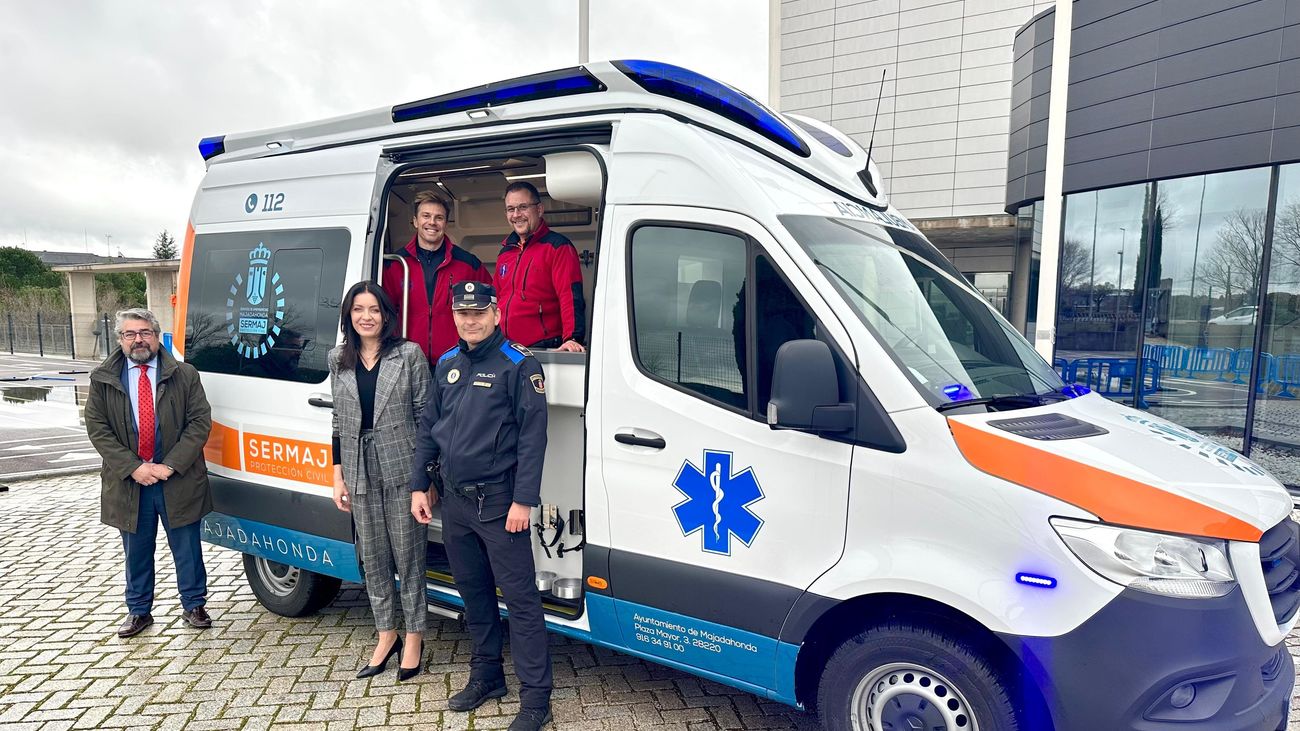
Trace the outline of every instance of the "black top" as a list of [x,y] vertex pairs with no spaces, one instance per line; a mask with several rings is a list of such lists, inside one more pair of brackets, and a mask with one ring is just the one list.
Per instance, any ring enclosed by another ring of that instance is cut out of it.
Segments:
[[[368,430],[373,428],[374,414],[374,404],[379,370],[383,359],[381,354],[373,369],[367,369],[359,356],[355,373],[361,408],[361,430]],[[341,464],[341,445],[339,436],[335,435],[332,440],[333,456],[333,465]]]
[[416,255],[421,264],[425,282],[425,288],[429,304],[433,304],[435,295],[437,276],[437,268],[443,262],[445,255],[446,237],[438,248],[432,251],[426,250],[417,243],[416,247]]
[[411,491],[427,490],[428,482],[423,466],[439,458],[443,482],[450,486],[513,481],[513,502],[533,506],[539,504],[541,476],[547,439],[547,408],[542,368],[529,350],[505,339],[499,329],[472,350],[463,342],[445,353],[435,364],[431,393],[421,417],[413,463],[418,474],[412,476]]

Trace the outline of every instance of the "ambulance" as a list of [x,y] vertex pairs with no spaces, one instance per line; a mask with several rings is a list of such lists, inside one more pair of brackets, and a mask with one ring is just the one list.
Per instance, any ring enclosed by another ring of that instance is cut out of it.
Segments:
[[[194,199],[183,250],[175,350],[201,372],[215,423],[205,451],[216,507],[201,526],[206,541],[243,552],[248,583],[268,611],[297,617],[328,605],[344,581],[361,581],[351,517],[332,505],[331,405],[326,353],[339,342],[339,301],[352,282],[376,278],[412,236],[410,203],[418,192],[433,189],[452,202],[448,234],[491,267],[506,233],[503,189],[522,179],[541,190],[547,224],[573,241],[582,261],[588,353],[541,351],[550,417],[541,501],[533,517],[538,579],[550,630],[817,713],[826,729],[1284,730],[1296,673],[1285,643],[1300,608],[1300,534],[1287,492],[1258,465],[1196,433],[1067,384],[895,207],[868,152],[837,129],[811,118],[774,112],[727,85],[665,63],[626,59],[557,70],[319,122],[202,140],[206,174]],[[428,547],[427,597],[431,611],[455,618],[463,610],[434,519]]]

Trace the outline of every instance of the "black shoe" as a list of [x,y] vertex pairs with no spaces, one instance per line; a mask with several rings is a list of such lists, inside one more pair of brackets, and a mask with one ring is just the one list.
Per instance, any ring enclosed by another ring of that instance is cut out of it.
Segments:
[[191,627],[197,629],[206,629],[212,626],[211,618],[203,606],[199,606],[191,610],[183,612],[182,619]]
[[509,726],[507,731],[538,731],[552,721],[552,715],[549,706],[532,708],[528,707],[521,708],[519,712]]
[[131,614],[127,618],[119,627],[116,634],[121,638],[128,638],[139,634],[145,629],[153,624],[153,618],[148,612],[144,614]]
[[480,706],[489,699],[504,697],[507,693],[507,688],[503,678],[496,684],[471,678],[465,688],[451,697],[448,702],[448,706],[451,710],[461,712],[472,710]]
[[423,639],[421,639],[420,646],[420,659],[416,666],[412,668],[406,668],[400,665],[400,658],[397,675],[398,682],[410,680],[421,673],[423,668],[423,648],[424,646]]
[[402,643],[400,637],[395,640],[393,645],[383,659],[378,665],[366,665],[357,673],[356,678],[361,679],[377,676],[385,670],[388,662],[391,658],[400,653],[402,648]]

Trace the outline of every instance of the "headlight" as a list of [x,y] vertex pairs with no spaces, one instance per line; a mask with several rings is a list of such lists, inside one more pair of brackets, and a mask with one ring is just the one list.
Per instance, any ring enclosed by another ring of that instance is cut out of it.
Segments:
[[1121,585],[1152,593],[1185,598],[1216,597],[1226,595],[1236,584],[1224,541],[1185,537],[1054,517],[1050,522],[1072,552],[1087,566],[1105,578]]

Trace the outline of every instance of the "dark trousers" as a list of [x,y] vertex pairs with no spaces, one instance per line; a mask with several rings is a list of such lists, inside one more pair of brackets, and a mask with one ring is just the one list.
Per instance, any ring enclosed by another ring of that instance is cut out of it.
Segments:
[[165,503],[165,481],[151,486],[137,486],[140,492],[137,527],[136,533],[121,532],[126,558],[126,581],[125,600],[130,614],[148,614],[152,611],[155,583],[154,560],[158,523],[161,518],[176,568],[178,590],[183,609],[187,611],[206,604],[206,572],[201,553],[200,521],[174,528],[169,525]]
[[447,490],[442,509],[443,541],[456,585],[466,606],[466,619],[473,644],[470,678],[492,682],[503,680],[503,635],[496,591],[499,586],[509,614],[510,644],[516,675],[520,683],[520,701],[522,707],[541,707],[549,704],[552,687],[552,672],[541,598],[535,583],[535,571],[531,545],[531,532],[509,533],[505,530],[505,517],[484,523],[479,521],[477,504]]

